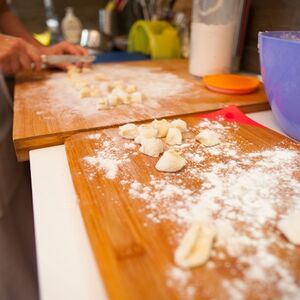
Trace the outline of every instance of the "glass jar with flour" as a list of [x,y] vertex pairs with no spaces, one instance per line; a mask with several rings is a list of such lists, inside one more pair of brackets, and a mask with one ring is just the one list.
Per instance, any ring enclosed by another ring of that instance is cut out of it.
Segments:
[[240,29],[242,24],[242,20],[244,16],[245,0],[193,0],[191,32],[190,58],[189,63],[189,70],[192,75],[198,76],[202,76],[210,74],[227,73],[231,72],[237,68],[236,56],[239,45]]

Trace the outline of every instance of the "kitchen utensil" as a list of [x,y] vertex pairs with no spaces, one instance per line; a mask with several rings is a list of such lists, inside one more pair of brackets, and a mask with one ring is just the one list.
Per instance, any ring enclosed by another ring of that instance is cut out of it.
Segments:
[[42,62],[46,64],[55,64],[70,63],[68,64],[77,63],[91,63],[97,58],[94,56],[85,56],[65,55],[42,55],[41,58],[42,58]]
[[300,48],[300,31],[276,31],[274,32],[263,32],[259,33],[259,50],[262,78],[273,113],[279,124],[284,132],[296,140],[300,141],[300,103],[299,99],[300,89],[300,62],[299,58]]

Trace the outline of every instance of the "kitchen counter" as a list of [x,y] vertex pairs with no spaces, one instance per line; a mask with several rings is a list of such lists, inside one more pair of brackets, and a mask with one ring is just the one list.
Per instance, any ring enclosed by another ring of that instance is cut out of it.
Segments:
[[[96,263],[88,239],[81,216],[69,169],[64,145],[30,151],[30,159],[32,183],[36,241],[40,290],[41,300],[69,300],[96,299],[98,300],[107,299],[104,286],[99,275]],[[271,111],[256,112],[247,115],[254,120],[274,130],[282,133],[273,117]]]

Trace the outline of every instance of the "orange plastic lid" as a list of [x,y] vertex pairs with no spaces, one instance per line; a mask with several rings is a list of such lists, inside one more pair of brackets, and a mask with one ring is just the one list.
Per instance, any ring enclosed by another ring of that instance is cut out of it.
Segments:
[[214,75],[208,75],[203,77],[203,81],[207,88],[214,91],[221,93],[230,94],[245,94],[250,93],[255,90],[256,90],[260,83],[260,81],[253,77],[248,77],[239,75],[231,74],[218,74]]

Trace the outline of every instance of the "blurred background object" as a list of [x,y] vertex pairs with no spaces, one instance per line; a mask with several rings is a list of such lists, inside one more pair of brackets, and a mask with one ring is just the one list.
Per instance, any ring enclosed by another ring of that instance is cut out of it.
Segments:
[[300,89],[300,62],[299,58],[300,50],[300,31],[272,31],[268,32],[263,32],[259,33],[259,48],[262,77],[268,98],[273,114],[284,132],[291,137],[299,141],[300,141],[300,103],[299,99]]
[[[241,63],[241,69],[247,71],[260,73],[258,50],[257,49],[257,36],[259,31],[274,30],[300,30],[300,0],[282,0],[278,1],[270,0],[252,0],[247,27]],[[8,2],[14,11],[26,26],[29,31],[37,33],[41,33],[48,29],[46,22],[46,11],[44,2],[51,1],[56,18],[60,22],[64,16],[66,7],[71,5],[75,9],[76,13],[83,24],[83,28],[90,29],[99,29],[99,24],[98,13],[99,9],[104,9],[109,1],[105,0],[39,0],[9,0]],[[172,13],[168,12],[169,16],[180,11],[187,16],[189,24],[191,14],[192,0],[177,0],[173,5]],[[132,5],[131,11],[135,16],[138,14],[143,17],[140,5],[137,5],[135,0],[128,0],[128,5]],[[156,9],[158,17],[165,14]],[[146,0],[149,4],[153,7],[152,0]],[[164,0],[157,0],[159,3]],[[153,18],[155,19],[156,17],[154,13]]]
[[66,8],[66,13],[64,17],[61,22],[61,27],[62,31],[63,39],[69,42],[74,44],[79,43],[81,34],[82,26],[82,24],[79,18],[75,16],[74,10],[71,6]]

